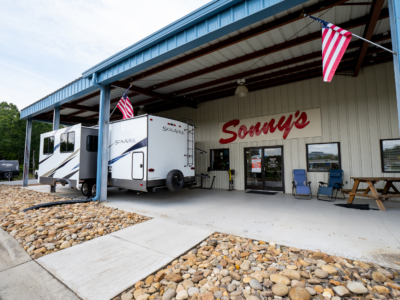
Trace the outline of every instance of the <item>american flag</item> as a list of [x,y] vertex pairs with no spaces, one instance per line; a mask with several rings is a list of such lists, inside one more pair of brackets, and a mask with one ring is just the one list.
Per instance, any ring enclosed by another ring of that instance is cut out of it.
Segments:
[[326,22],[317,18],[307,15],[305,15],[321,23],[322,23],[322,48],[323,70],[323,80],[326,82],[330,82],[343,56],[352,37],[352,33],[341,28],[331,23]]
[[118,109],[120,110],[123,115],[123,119],[127,119],[135,117],[134,116],[134,111],[127,94],[128,91],[127,90],[121,98],[117,105]]

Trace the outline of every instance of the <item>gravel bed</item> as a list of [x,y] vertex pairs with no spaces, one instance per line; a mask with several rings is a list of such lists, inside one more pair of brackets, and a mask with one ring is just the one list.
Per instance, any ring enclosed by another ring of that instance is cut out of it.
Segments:
[[294,248],[220,233],[216,233],[209,237],[198,246],[175,260],[169,265],[144,279],[113,299],[118,300],[212,300],[216,299],[225,300],[329,300],[352,299],[400,299],[400,278],[397,270],[382,267],[373,263],[367,263],[329,255],[321,252]]
[[149,220],[150,218],[114,208],[110,208],[103,206],[97,202],[61,205],[22,212],[23,209],[39,204],[58,201],[71,200],[46,193],[42,193],[13,186],[0,185],[0,227],[16,239],[32,258],[36,259],[40,257],[84,242],[119,230]]

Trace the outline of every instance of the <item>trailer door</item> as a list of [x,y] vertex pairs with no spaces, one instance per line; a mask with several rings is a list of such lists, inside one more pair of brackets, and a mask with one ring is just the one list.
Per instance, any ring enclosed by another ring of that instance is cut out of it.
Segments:
[[143,169],[144,163],[144,153],[142,152],[133,152],[132,155],[132,179],[141,180],[143,180],[144,176],[144,167]]

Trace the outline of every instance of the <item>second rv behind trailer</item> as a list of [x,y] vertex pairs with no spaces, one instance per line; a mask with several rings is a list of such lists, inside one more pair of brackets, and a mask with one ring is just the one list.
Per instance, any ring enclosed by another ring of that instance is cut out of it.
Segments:
[[[184,185],[195,184],[194,143],[194,126],[188,123],[151,115],[146,115],[110,123],[109,133],[108,185],[138,191],[146,191],[160,187],[167,186],[170,191],[180,190]],[[54,184],[60,182],[74,188],[79,188],[80,183],[82,192],[86,196],[94,196],[96,188],[95,182],[97,162],[98,128],[86,128],[79,124],[74,126],[47,133],[41,135],[39,173],[39,183]]]

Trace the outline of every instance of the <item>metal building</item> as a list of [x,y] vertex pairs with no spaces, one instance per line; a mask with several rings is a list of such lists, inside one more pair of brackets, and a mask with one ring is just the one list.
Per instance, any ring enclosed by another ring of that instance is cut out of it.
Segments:
[[[24,185],[27,185],[32,120],[53,121],[53,128],[57,129],[60,123],[69,124],[99,125],[100,132],[108,132],[109,121],[123,118],[115,112],[110,120],[110,114],[124,92],[132,84],[129,95],[136,112],[143,105],[146,112],[178,119],[191,118],[196,126],[196,147],[206,150],[209,154],[197,156],[197,173],[216,175],[216,188],[228,188],[228,169],[235,169],[235,189],[270,189],[291,193],[292,169],[300,168],[309,170],[308,177],[315,193],[319,181],[326,181],[328,174],[326,170],[336,164],[344,170],[346,188],[351,187],[350,176],[384,176],[396,172],[397,164],[390,159],[386,162],[382,157],[383,140],[399,139],[400,76],[398,55],[393,55],[358,39],[353,38],[331,83],[324,83],[322,79],[321,44],[321,24],[303,17],[304,13],[320,18],[393,50],[398,53],[400,38],[400,2],[395,0],[324,0],[215,0],[82,73],[81,77],[22,110],[21,118],[27,120],[24,172]],[[317,122],[312,128],[280,130],[260,135],[254,134],[256,123],[264,124],[282,118],[302,118],[303,113]],[[99,134],[97,185],[97,197],[107,200],[108,134]],[[244,78],[249,92],[246,97],[235,96],[238,80]]]

